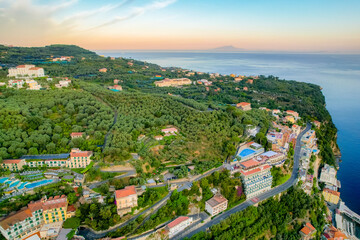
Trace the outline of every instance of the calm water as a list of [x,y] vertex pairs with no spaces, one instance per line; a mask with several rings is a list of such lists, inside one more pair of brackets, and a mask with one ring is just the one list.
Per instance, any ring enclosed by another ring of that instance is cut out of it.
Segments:
[[360,116],[360,55],[340,55],[318,54],[296,54],[256,53],[221,53],[187,52],[128,52],[114,51],[112,52],[98,52],[106,56],[124,57],[147,61],[158,64],[165,67],[174,66],[178,66],[189,69],[206,72],[217,72],[222,74],[261,75],[273,75],[285,79],[314,83],[323,87],[323,93],[326,97],[327,107],[331,114],[338,130],[338,143],[340,147],[342,155],[342,161],[338,175],[338,179],[342,182],[341,197],[346,204],[355,212],[360,213],[360,168],[360,126],[359,122]]

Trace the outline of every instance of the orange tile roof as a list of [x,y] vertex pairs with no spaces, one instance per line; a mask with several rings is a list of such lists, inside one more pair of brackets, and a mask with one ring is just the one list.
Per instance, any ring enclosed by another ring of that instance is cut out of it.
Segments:
[[92,155],[94,153],[91,151],[81,151],[78,149],[72,149],[72,151],[70,153],[70,157],[88,157]]
[[168,224],[167,226],[170,228],[172,228],[176,226],[182,222],[183,222],[189,219],[190,218],[185,216],[181,216],[179,217],[173,221]]
[[43,204],[43,208],[44,212],[46,210],[57,208],[63,207],[67,207],[67,197],[64,195],[60,196],[51,197],[46,201]]
[[340,192],[339,192],[326,188],[325,187],[323,191],[329,193],[333,195],[340,196]]
[[118,190],[115,191],[116,199],[125,197],[136,194],[135,186],[133,185],[131,186],[126,186],[124,189]]
[[29,209],[23,209],[13,214],[8,216],[2,220],[0,222],[0,226],[5,230],[6,230],[12,226],[17,223],[25,220],[26,218],[31,217],[32,217],[32,215]]
[[3,160],[3,163],[8,164],[16,164],[20,163],[23,159],[10,159],[8,160]]
[[73,205],[69,205],[67,209],[67,212],[75,212],[76,210],[75,206]]
[[236,105],[238,106],[243,106],[252,105],[250,103],[246,102],[241,102]]
[[248,168],[256,166],[260,164],[259,162],[253,159],[252,159],[239,163],[246,168]]
[[271,166],[267,164],[264,165],[260,167],[258,167],[249,171],[240,170],[242,171],[240,171],[244,176],[248,176],[262,171],[267,169],[271,168]]
[[35,202],[31,202],[28,204],[28,208],[29,208],[31,212],[34,212],[38,210],[42,209],[43,204],[44,203],[40,200]]
[[81,136],[85,133],[81,132],[73,132],[69,135],[72,136]]
[[25,68],[25,65],[19,65],[15,68]]
[[312,233],[315,229],[311,224],[312,223],[307,222],[309,223],[305,223],[307,224],[300,230],[303,234],[308,235]]
[[33,68],[29,68],[29,70],[38,70],[43,68],[37,67],[31,67]]

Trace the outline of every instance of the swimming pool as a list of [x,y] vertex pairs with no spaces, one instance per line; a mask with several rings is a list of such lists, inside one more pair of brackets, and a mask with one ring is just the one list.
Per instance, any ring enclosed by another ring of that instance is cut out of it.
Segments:
[[252,154],[255,153],[255,150],[247,148],[245,149],[244,149],[237,155],[240,156],[242,158],[243,158]]
[[21,190],[26,186],[24,185],[28,184],[28,182],[24,182],[20,184],[17,188],[20,190]]
[[52,182],[54,182],[54,180],[50,179],[47,179],[43,180],[36,182],[31,183],[25,186],[27,189],[34,188],[35,188],[41,185],[48,184]]
[[17,186],[20,182],[20,180],[16,180],[16,181],[11,182],[9,186],[9,188]]
[[4,178],[0,178],[0,183],[2,184],[6,182],[9,178],[7,177],[2,177]]

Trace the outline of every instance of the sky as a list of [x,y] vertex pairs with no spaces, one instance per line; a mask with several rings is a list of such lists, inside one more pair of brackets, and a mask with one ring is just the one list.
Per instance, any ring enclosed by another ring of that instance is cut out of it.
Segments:
[[329,52],[360,53],[360,0],[303,0],[299,1],[291,0],[0,0],[0,44],[6,44],[18,46],[41,46],[53,44],[75,44],[88,49],[97,50],[115,49],[202,50],[230,45],[251,51],[270,51]]

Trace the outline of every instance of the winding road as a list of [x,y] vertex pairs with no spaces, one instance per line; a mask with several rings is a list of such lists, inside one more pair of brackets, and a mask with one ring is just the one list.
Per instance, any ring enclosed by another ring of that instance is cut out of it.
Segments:
[[[301,138],[307,131],[311,129],[311,124],[307,124],[306,128],[301,132],[297,138],[297,143],[295,147],[294,156],[294,165],[293,169],[292,174],[289,180],[283,184],[274,188],[269,191],[257,196],[259,202],[267,199],[287,190],[292,186],[296,184],[298,176],[299,168],[299,164],[301,148]],[[180,234],[171,239],[182,239],[186,237],[190,237],[199,232],[205,231],[212,226],[218,224],[223,220],[227,218],[232,214],[245,209],[250,206],[254,205],[255,203],[249,199],[242,203],[227,211],[222,213],[206,223],[201,226],[201,221],[194,224],[188,229]],[[144,211],[139,213],[120,225],[113,229],[108,230],[100,233],[96,233],[89,229],[83,227],[79,229],[79,234],[90,240],[96,239],[104,237],[108,233],[124,227],[137,218],[142,215],[147,214],[150,210],[155,212],[161,207],[166,204],[166,201],[170,198],[172,191],[167,195],[163,199]],[[212,174],[213,172],[221,170],[223,166],[219,167],[211,170],[206,173],[191,180],[192,181],[187,181],[176,183],[179,186],[178,191],[181,191],[187,188],[189,188],[192,183]],[[137,173],[134,171],[130,171],[123,175],[115,177],[120,178],[132,175]],[[90,185],[89,188],[94,188],[106,182],[107,181],[102,181]],[[152,187],[158,187],[165,186],[165,184],[161,184]],[[136,239],[144,235],[147,235],[148,233],[133,238]],[[142,221],[144,222],[151,214]]]
[[[311,129],[311,124],[308,123],[306,129],[301,132],[297,138],[297,143],[295,147],[294,160],[294,165],[291,177],[287,182],[281,185],[274,188],[269,191],[258,196],[259,202],[274,196],[286,190],[297,183],[298,174],[299,170],[299,164],[301,148],[301,139],[304,134]],[[199,223],[195,225],[191,226],[191,228],[172,238],[176,240],[185,238],[185,237],[189,238],[195,234],[201,232],[205,231],[212,226],[218,224],[223,220],[227,218],[232,214],[245,209],[250,206],[256,204],[249,199],[233,208],[217,216],[205,224],[199,227]]]

